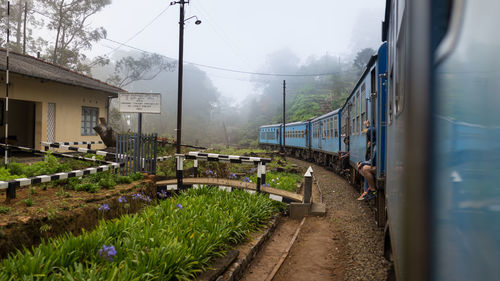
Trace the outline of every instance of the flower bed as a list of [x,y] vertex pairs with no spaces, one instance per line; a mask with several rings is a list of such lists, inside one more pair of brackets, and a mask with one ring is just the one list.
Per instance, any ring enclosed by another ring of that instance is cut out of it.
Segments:
[[263,196],[249,194],[243,191],[236,191],[229,193],[210,188],[203,188],[198,190],[192,189],[174,198],[162,201],[159,205],[148,207],[140,214],[122,216],[120,220],[104,221],[92,232],[86,232],[76,237],[70,234],[60,238],[52,239],[38,247],[24,254],[19,253],[2,261],[0,269],[0,280],[28,279],[61,280],[187,280],[195,278],[196,274],[206,268],[212,257],[221,256],[230,245],[240,242],[252,231],[258,228],[280,209],[282,205]]

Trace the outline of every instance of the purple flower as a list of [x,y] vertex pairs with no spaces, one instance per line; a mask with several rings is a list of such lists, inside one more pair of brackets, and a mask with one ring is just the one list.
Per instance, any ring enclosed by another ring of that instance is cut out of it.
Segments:
[[142,194],[136,193],[138,194],[133,194],[132,197],[132,199],[137,200],[141,200],[142,198]]
[[242,180],[245,182],[250,182],[250,181],[249,177],[246,177]]
[[267,183],[262,186],[266,187],[270,187],[269,183]]
[[182,210],[183,208],[184,207],[180,204],[178,204],[175,206]]
[[236,179],[237,178],[236,174],[232,173],[234,174],[231,174],[227,177],[230,179]]
[[108,204],[103,204],[97,209],[100,211],[106,211],[110,210],[110,208]]
[[125,196],[122,196],[118,198],[118,202],[121,203],[126,203],[127,201]]
[[214,173],[212,170],[208,169],[204,172],[208,175],[213,175]]
[[143,198],[143,202],[144,201],[148,203],[152,202],[152,200],[149,196],[145,195]]
[[164,190],[159,191],[161,192],[157,192],[158,197],[162,199],[166,198],[167,196],[167,192]]
[[98,251],[98,255],[103,258],[108,259],[110,262],[113,261],[113,257],[116,256],[117,253],[115,248],[113,245],[107,246],[108,245],[103,245],[101,249]]

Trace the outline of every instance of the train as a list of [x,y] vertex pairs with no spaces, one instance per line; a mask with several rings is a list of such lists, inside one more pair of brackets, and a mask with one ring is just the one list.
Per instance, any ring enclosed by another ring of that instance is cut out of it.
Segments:
[[[274,148],[282,147],[287,154],[318,163],[343,173],[341,155],[348,152],[348,179],[362,189],[363,183],[355,165],[360,161],[364,161],[367,149],[376,152],[376,181],[378,196],[372,202],[378,224],[383,227],[385,236],[384,254],[394,263],[388,280],[498,280],[500,275],[500,201],[500,66],[500,39],[495,31],[500,22],[500,1],[488,0],[411,1],[407,0],[386,0],[386,9],[382,24],[381,45],[367,64],[360,78],[342,107],[318,117],[288,124],[267,125],[259,128],[259,142],[262,146]],[[363,123],[366,119],[377,129],[376,144],[367,145]]]

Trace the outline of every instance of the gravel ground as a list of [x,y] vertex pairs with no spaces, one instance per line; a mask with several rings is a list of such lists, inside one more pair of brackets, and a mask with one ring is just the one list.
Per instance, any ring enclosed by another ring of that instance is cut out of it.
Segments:
[[386,280],[387,271],[390,265],[383,256],[383,230],[376,225],[374,214],[370,209],[366,202],[362,202],[356,200],[359,195],[353,187],[345,180],[334,173],[311,163],[289,158],[290,161],[304,167],[312,166],[316,180],[317,180],[323,194],[323,202],[326,203],[327,211],[325,223],[327,223],[334,233],[331,242],[330,246],[334,248],[332,270],[333,274],[331,275],[333,280]]

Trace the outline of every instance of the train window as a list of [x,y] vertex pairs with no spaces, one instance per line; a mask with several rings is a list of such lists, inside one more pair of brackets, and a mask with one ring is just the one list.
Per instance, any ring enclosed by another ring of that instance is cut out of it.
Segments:
[[326,138],[330,138],[330,130],[329,132],[330,125],[330,121],[328,118],[326,121],[326,129],[325,127],[326,134]]
[[334,137],[337,138],[338,138],[338,120],[336,116],[334,119]]
[[331,138],[334,138],[334,125],[333,116],[331,119],[331,129],[330,127],[331,133]]
[[334,119],[332,116],[331,121],[331,138],[334,138]]
[[363,127],[363,123],[366,119],[367,102],[366,95],[366,84],[364,83],[361,88],[361,124],[361,128]]

